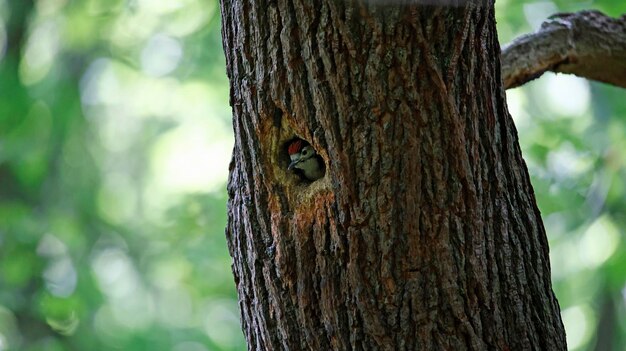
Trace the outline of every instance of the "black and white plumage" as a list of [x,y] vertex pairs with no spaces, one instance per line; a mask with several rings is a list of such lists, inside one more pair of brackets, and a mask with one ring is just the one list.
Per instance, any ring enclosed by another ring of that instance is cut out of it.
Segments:
[[323,177],[324,175],[324,167],[321,159],[313,147],[304,143],[302,140],[296,140],[289,145],[288,150],[291,162],[288,167],[288,170],[293,170],[298,172],[310,181],[314,181]]

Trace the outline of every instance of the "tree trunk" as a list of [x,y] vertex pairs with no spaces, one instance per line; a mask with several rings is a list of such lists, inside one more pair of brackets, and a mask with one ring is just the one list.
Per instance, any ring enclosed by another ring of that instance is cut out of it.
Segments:
[[[230,80],[235,142],[228,189],[230,195],[227,234],[240,301],[243,328],[251,350],[566,350],[565,338],[558,305],[551,288],[548,243],[502,87],[493,5],[428,6],[395,4],[390,6],[334,0],[222,0],[223,36]],[[325,177],[310,183],[288,170],[287,144],[296,137],[311,143],[325,163]]]

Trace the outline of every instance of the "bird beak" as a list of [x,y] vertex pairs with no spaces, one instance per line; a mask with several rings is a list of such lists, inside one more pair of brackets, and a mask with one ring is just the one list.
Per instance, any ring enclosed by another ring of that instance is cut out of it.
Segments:
[[289,164],[288,169],[288,170],[292,170],[299,161],[298,159],[293,161]]

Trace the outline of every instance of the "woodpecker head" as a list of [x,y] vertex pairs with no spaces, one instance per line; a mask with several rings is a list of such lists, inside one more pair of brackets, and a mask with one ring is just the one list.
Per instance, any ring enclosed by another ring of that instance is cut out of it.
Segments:
[[307,144],[302,140],[295,140],[287,147],[291,162],[288,167],[288,170],[296,170],[300,172],[309,180],[316,180],[320,178],[324,175],[324,171],[322,162],[317,153],[313,148],[313,147]]

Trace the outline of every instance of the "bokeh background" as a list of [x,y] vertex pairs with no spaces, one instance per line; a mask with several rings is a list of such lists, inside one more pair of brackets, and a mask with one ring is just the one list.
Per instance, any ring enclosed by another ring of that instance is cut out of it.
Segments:
[[[220,38],[220,15],[216,0],[0,0],[0,350],[155,350],[200,351],[245,349],[224,230],[226,219],[225,185],[233,142],[225,65]],[[561,305],[570,350],[623,350],[626,344],[626,91],[568,76],[547,75],[536,81],[507,93],[550,240],[554,287]],[[626,12],[626,2],[612,0],[558,1],[497,0],[496,6],[501,43],[537,28],[543,19],[556,12],[595,8],[614,16]]]

